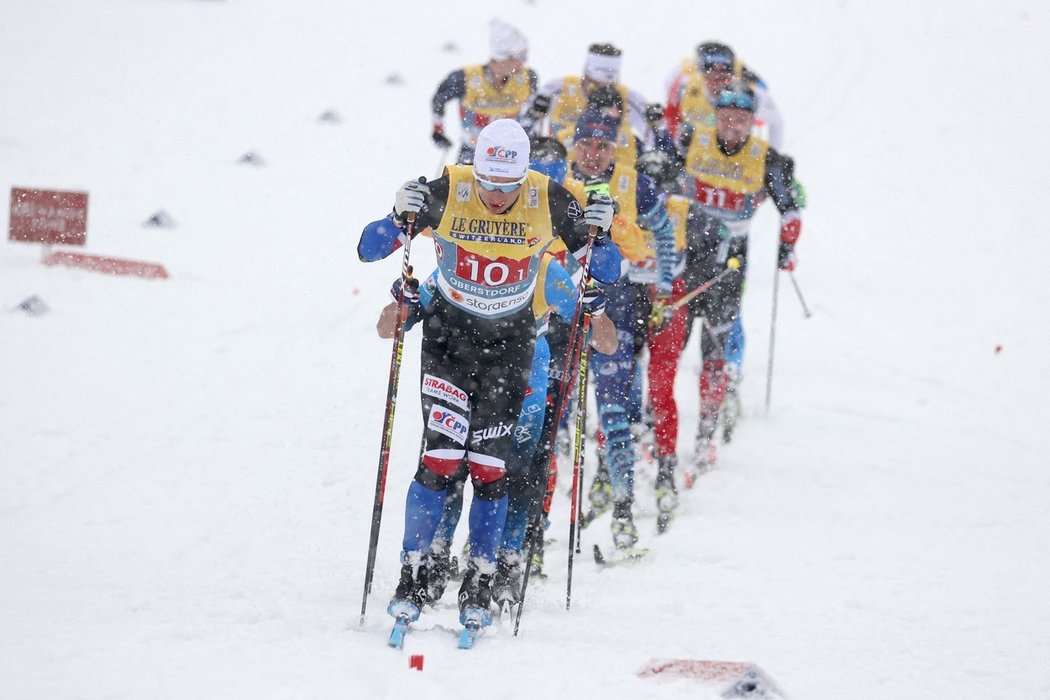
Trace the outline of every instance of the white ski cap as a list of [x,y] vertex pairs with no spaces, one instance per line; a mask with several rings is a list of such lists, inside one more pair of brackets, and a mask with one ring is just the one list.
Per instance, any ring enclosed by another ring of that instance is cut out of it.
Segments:
[[529,166],[530,150],[529,137],[517,121],[510,119],[499,119],[485,126],[478,135],[474,156],[474,172],[483,178],[492,177],[508,177],[517,179],[524,176]]
[[524,61],[527,54],[527,42],[525,37],[514,27],[499,20],[494,19],[489,22],[489,32],[491,57],[496,60],[518,59]]

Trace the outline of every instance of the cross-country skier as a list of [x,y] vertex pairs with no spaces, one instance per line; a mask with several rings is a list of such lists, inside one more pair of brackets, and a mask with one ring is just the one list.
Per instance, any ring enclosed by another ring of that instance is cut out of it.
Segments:
[[[618,125],[617,160],[624,165],[632,165],[639,150],[650,150],[654,145],[653,131],[646,115],[648,105],[642,95],[619,83],[622,60],[622,51],[611,44],[594,44],[589,47],[582,76],[569,76],[546,83],[530,99],[518,119],[531,134],[540,135],[546,125],[550,134],[570,149],[576,123],[585,110],[598,105],[588,105],[592,92],[601,87],[613,90],[619,95],[623,115]],[[641,143],[640,149],[636,141]]]
[[[546,252],[541,260],[533,304],[537,327],[536,347],[521,413],[513,431],[510,452],[507,459],[508,497],[507,521],[497,553],[497,568],[492,588],[496,604],[517,602],[517,591],[520,587],[520,564],[527,519],[536,503],[535,491],[542,495],[540,484],[542,475],[531,474],[533,456],[540,439],[547,409],[548,369],[552,359],[545,335],[552,311],[568,323],[572,322],[578,301],[582,303],[582,312],[591,319],[589,341],[597,352],[608,354],[615,351],[617,342],[615,325],[604,315],[605,293],[592,283],[582,294],[554,254]],[[442,517],[426,561],[428,573],[428,599],[432,603],[441,597],[450,577],[450,545],[462,510],[464,480],[469,476],[462,466],[446,491]],[[419,288],[418,293],[409,295],[411,312],[405,324],[406,331],[427,316],[437,291],[437,270]],[[397,305],[395,301],[383,309],[377,328],[381,338],[394,338]],[[402,284],[399,277],[394,284],[392,295],[396,301]]]
[[[557,470],[557,461],[551,458],[549,447],[568,343],[568,331],[575,307],[575,298],[570,299],[555,286],[541,295],[537,289],[538,311],[545,308],[543,301],[550,298],[553,314],[544,315],[538,337],[529,390],[515,431],[508,471],[510,479],[507,522],[499,548],[493,591],[497,603],[516,604],[521,575],[520,564],[528,516],[542,502],[545,518],[549,512],[551,492],[544,493],[543,473],[548,472],[547,486],[552,490]],[[451,555],[451,544],[461,513],[463,498],[463,483],[461,479],[453,483],[447,491],[444,510],[428,556],[428,579],[429,595],[432,601],[441,597],[450,579],[457,573],[455,560]],[[530,144],[530,169],[547,175],[560,184],[564,181],[568,167],[566,150],[555,138],[534,136]],[[611,321],[603,315],[605,300],[603,292],[592,285],[588,290],[584,310],[591,315],[597,314],[602,316],[596,321],[591,344],[598,352],[611,353],[615,348],[616,329]],[[582,279],[582,271],[560,241],[554,242],[548,252],[557,259],[557,271],[548,280],[558,280],[566,267],[571,270],[574,288]],[[533,574],[542,576],[542,537],[533,552]],[[540,378],[546,383],[539,387]]]
[[784,128],[783,119],[765,84],[759,76],[743,64],[728,45],[717,42],[704,42],[697,46],[695,57],[684,59],[679,70],[671,77],[664,114],[667,128],[672,138],[677,138],[681,123],[710,127],[715,126],[715,104],[718,94],[733,82],[743,82],[753,90],[757,101],[756,114],[756,123],[765,126],[766,140],[779,151],[784,145]]
[[[615,546],[628,550],[637,544],[638,534],[633,518],[635,452],[631,432],[632,412],[628,402],[639,350],[648,342],[650,357],[648,374],[650,393],[656,415],[659,465],[656,491],[663,528],[678,502],[673,473],[676,467],[677,411],[673,390],[686,316],[684,308],[663,319],[662,314],[674,295],[682,293],[681,273],[684,266],[683,241],[677,241],[660,192],[649,178],[630,166],[614,161],[618,123],[613,115],[590,109],[577,121],[574,137],[575,159],[565,186],[581,194],[585,189],[606,188],[620,208],[613,227],[613,238],[626,258],[631,261],[627,274],[615,284],[607,287],[608,303],[607,312],[616,325],[620,343],[615,355],[594,357],[599,418],[605,438],[604,465],[608,472],[609,489],[602,488],[604,475],[598,472],[598,488],[592,488],[592,514],[600,513],[611,505],[599,497],[611,491],[613,512],[612,531]],[[651,331],[648,327],[654,305],[662,327]]]
[[[751,221],[758,207],[768,196],[781,214],[778,265],[781,270],[792,270],[795,264],[794,249],[801,232],[802,223],[799,204],[792,188],[793,160],[779,153],[763,140],[751,134],[757,107],[755,93],[748,87],[737,84],[719,94],[716,103],[716,127],[710,128],[682,124],[678,141],[684,172],[682,191],[695,199],[705,211],[722,220],[731,231],[731,239],[747,242]],[[705,356],[700,379],[700,418],[697,432],[694,468],[702,469],[714,463],[717,455],[713,439],[729,378],[723,359]],[[701,309],[692,307],[695,314]]]
[[464,625],[490,624],[491,580],[507,506],[507,459],[514,430],[526,392],[537,330],[532,305],[543,252],[559,237],[578,262],[587,259],[590,226],[599,232],[591,249],[590,272],[599,282],[617,279],[621,258],[616,246],[608,244],[614,209],[609,197],[599,197],[582,209],[573,194],[544,175],[528,170],[529,140],[519,123],[503,118],[486,126],[478,136],[473,166],[448,166],[440,179],[425,183],[409,180],[397,190],[392,214],[365,227],[358,248],[359,258],[368,262],[389,256],[404,243],[410,215],[415,217],[412,232],[431,227],[438,262],[437,295],[422,328],[421,385],[424,443],[417,471],[408,491],[401,559],[401,577],[387,611],[398,620],[416,620],[426,599],[427,573],[424,562],[441,515],[446,488],[465,462],[475,491],[470,511],[469,560],[458,600]]
[[466,67],[452,72],[439,85],[432,99],[433,130],[432,139],[439,148],[451,148],[452,142],[445,133],[444,116],[448,102],[458,100],[461,129],[463,140],[456,162],[460,164],[468,164],[472,162],[477,135],[484,126],[498,118],[515,118],[529,97],[536,92],[538,81],[535,71],[524,64],[527,58],[527,41],[517,28],[494,19],[489,25],[491,58],[487,64]]

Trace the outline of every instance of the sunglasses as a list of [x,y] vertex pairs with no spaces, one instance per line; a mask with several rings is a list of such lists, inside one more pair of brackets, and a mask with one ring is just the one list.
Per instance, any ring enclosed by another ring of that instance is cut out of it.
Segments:
[[482,178],[474,172],[474,177],[480,187],[489,192],[498,191],[502,193],[511,193],[520,187],[526,180],[527,174],[522,176],[519,180],[507,183],[496,183]]
[[716,108],[735,108],[755,112],[755,102],[753,98],[746,93],[725,91],[719,94],[716,104]]

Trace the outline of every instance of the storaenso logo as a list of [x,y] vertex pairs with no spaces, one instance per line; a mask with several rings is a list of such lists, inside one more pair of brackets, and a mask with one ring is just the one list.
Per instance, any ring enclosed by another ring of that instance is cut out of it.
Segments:
[[487,149],[486,153],[489,157],[506,160],[512,160],[516,158],[518,154],[516,151],[509,150],[502,146],[492,146]]

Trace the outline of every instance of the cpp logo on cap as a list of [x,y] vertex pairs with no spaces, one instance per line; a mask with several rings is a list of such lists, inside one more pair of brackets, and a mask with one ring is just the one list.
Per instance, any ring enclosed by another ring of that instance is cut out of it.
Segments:
[[513,161],[518,155],[517,151],[510,150],[503,146],[492,146],[487,149],[486,154],[490,157],[499,160]]

